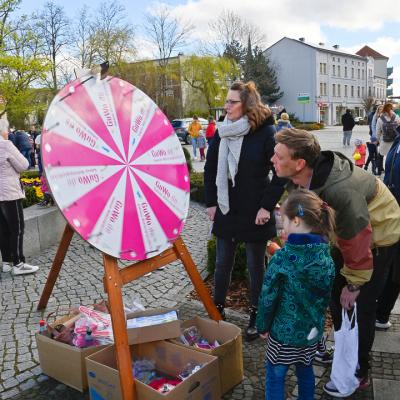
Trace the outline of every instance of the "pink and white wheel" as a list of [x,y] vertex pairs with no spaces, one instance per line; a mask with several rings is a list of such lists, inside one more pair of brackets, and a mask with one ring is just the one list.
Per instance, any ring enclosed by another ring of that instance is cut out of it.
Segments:
[[90,76],[75,80],[64,87],[52,101],[44,123],[42,139],[42,154],[45,173],[55,201],[70,225],[88,242],[105,253],[126,260],[142,260],[155,256],[170,246],[182,231],[189,207],[190,189],[189,175],[184,155],[179,140],[167,118],[150,98],[128,82],[112,77],[100,80]]

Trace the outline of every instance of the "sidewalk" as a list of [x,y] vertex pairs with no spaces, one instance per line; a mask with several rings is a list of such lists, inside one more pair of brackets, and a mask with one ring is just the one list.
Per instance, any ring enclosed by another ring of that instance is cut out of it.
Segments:
[[[38,257],[28,260],[42,267],[36,275],[14,277],[8,273],[0,274],[0,382],[0,399],[38,400],[51,399],[73,400],[90,399],[87,393],[82,394],[42,374],[39,364],[34,335],[39,325],[39,320],[54,311],[59,314],[73,306],[91,303],[105,297],[102,282],[103,270],[101,254],[75,235],[46,311],[42,313],[35,310],[54,257],[57,247],[51,247]],[[178,307],[185,319],[196,314],[205,315],[204,308],[199,302],[186,300],[186,294],[192,290],[192,285],[180,262],[176,260],[163,270],[157,270],[147,277],[143,277],[124,287],[124,299],[139,295],[144,305],[150,307]],[[399,398],[400,387],[400,304],[398,302],[392,319],[393,326],[386,332],[377,332],[372,357],[372,372],[373,384],[368,390],[352,395],[352,399],[390,400]],[[225,395],[224,399],[262,400],[264,396],[264,360],[265,346],[263,340],[259,339],[250,343],[244,343],[244,356],[245,380],[231,392]],[[209,226],[204,207],[191,202],[189,214],[182,236],[201,274],[206,276],[206,243],[209,232]],[[336,129],[320,131],[322,148],[341,147],[341,131]],[[316,365],[317,391],[316,399],[331,399],[322,390],[323,385],[329,378],[329,368]],[[247,315],[227,309],[227,319],[244,329],[247,323]],[[287,399],[294,399],[297,392],[295,375],[291,368],[287,381]],[[353,137],[362,137],[368,134],[362,126]]]

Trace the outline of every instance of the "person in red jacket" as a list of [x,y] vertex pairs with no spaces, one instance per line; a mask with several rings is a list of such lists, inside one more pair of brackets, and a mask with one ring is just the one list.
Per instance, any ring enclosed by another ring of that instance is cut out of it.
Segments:
[[363,167],[365,163],[366,153],[366,145],[362,143],[362,140],[356,138],[355,143],[355,148],[353,154],[353,158],[356,166],[363,168],[361,167]]
[[209,145],[215,134],[216,126],[216,124],[214,119],[211,115],[208,119],[209,123],[206,130],[206,138],[208,145]]

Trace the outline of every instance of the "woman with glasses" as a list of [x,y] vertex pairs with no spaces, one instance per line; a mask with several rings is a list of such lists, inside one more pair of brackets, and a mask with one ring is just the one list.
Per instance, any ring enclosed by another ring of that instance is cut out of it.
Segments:
[[[246,334],[247,341],[258,337],[255,325],[259,297],[263,280],[265,265],[266,242],[276,236],[275,220],[272,212],[283,193],[286,180],[277,177],[270,161],[273,155],[275,143],[274,139],[275,129],[271,110],[263,104],[254,83],[235,82],[228,92],[225,104],[226,118],[217,124],[217,130],[208,151],[205,167],[205,193],[208,217],[213,223],[212,231],[216,237],[216,259],[214,301],[224,319],[225,300],[230,283],[236,248],[239,242],[245,242],[247,263],[250,277],[250,319]],[[268,178],[271,170],[273,172],[272,179]]]

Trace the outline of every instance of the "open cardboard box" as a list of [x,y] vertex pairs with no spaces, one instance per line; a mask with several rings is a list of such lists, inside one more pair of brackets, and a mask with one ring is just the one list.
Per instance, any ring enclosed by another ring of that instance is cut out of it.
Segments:
[[[176,376],[183,371],[188,363],[202,364],[201,369],[190,376],[166,394],[162,394],[149,386],[135,379],[136,400],[210,400],[220,399],[221,394],[220,389],[218,362],[216,357],[202,353],[165,341],[155,342],[131,345],[130,349],[133,360],[145,358],[154,361],[157,369],[171,376]],[[88,377],[90,396],[91,400],[122,400],[119,375],[117,365],[114,344],[86,358],[86,366]],[[124,371],[124,373],[132,373],[132,371]]]
[[243,380],[243,365],[242,342],[241,329],[235,325],[224,321],[217,321],[197,316],[182,323],[182,330],[194,326],[198,328],[202,336],[212,344],[216,339],[221,345],[211,350],[201,349],[183,344],[179,338],[170,341],[176,344],[200,352],[218,357],[222,395],[228,391]]
[[[47,375],[69,386],[82,392],[88,387],[85,360],[86,357],[102,349],[107,346],[96,346],[82,349],[56,341],[46,334],[42,334],[36,333],[36,339],[41,369]],[[66,316],[56,320],[56,321],[50,325],[54,327],[59,324],[64,324],[71,320],[71,316]]]
[[[180,320],[161,323],[160,324],[134,328],[127,328],[128,338],[128,344],[134,344],[150,342],[177,337],[180,335]],[[127,320],[134,318],[163,314],[172,311],[178,312],[174,309],[158,308],[132,313],[128,313],[126,317]]]

